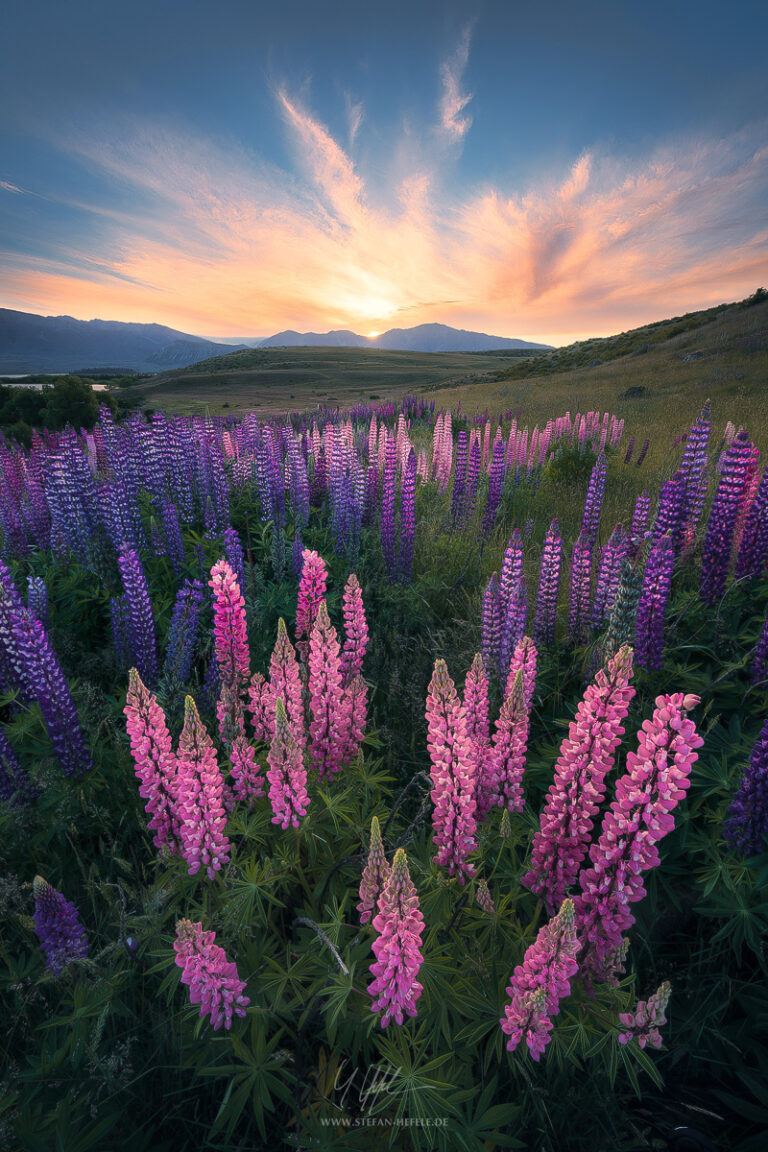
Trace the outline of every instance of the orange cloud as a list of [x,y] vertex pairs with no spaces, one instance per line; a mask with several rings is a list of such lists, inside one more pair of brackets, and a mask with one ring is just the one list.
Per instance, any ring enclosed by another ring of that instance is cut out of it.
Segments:
[[[390,187],[382,178],[386,157],[372,173],[360,167],[324,125],[286,92],[278,92],[277,101],[296,151],[296,174],[274,168],[233,141],[212,141],[151,126],[134,125],[106,139],[80,137],[69,143],[75,157],[131,191],[134,208],[117,211],[98,205],[78,205],[93,213],[99,239],[89,251],[57,250],[56,262],[5,253],[3,305],[30,311],[162,323],[189,331],[219,335],[265,335],[287,327],[319,331],[344,327],[364,332],[434,321],[553,343],[604,333],[748,294],[766,278],[768,235],[758,208],[768,183],[768,149],[753,146],[748,133],[729,141],[680,142],[632,165],[606,156],[583,154],[559,182],[513,194],[492,187],[459,196],[450,190],[439,142]],[[466,99],[458,95],[466,53],[453,61],[454,88],[445,83],[441,124],[459,123]],[[353,137],[363,121],[363,108],[355,108]]]

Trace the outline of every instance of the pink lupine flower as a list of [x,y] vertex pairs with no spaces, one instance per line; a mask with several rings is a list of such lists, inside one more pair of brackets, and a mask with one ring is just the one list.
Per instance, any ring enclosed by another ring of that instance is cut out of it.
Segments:
[[626,1044],[634,1038],[640,1047],[645,1048],[647,1044],[656,1049],[662,1048],[662,1039],[659,1028],[666,1023],[666,1010],[671,994],[671,984],[666,980],[647,1001],[638,1001],[634,1013],[623,1013],[618,1017],[624,1029],[618,1037],[620,1044]]
[[179,817],[176,811],[177,795],[177,765],[164,713],[155,696],[144,685],[137,670],[133,668],[129,673],[129,685],[124,712],[136,774],[140,782],[139,793],[147,802],[145,808],[150,817],[148,827],[158,850],[165,846],[173,853],[179,852],[181,842]]
[[615,799],[604,816],[599,840],[589,848],[591,866],[583,868],[579,876],[582,892],[576,899],[577,916],[586,951],[581,963],[585,971],[599,979],[611,979],[607,958],[621,942],[622,934],[635,922],[628,905],[641,899],[646,894],[640,874],[660,863],[656,843],[675,827],[672,812],[689,787],[689,775],[703,741],[686,713],[699,703],[699,696],[676,694],[658,696],[652,719],[644,721],[638,736],[638,752],[628,752],[626,773],[617,782]]
[[476,794],[477,816],[484,817],[490,809],[492,785],[490,781],[485,781],[486,765],[489,761],[490,745],[488,692],[488,680],[485,670],[482,656],[477,653],[465,681],[463,705],[466,722],[466,734],[472,758],[472,766],[476,781]]
[[242,994],[246,982],[239,979],[235,962],[228,962],[224,950],[215,943],[215,931],[204,932],[200,922],[194,923],[186,919],[177,921],[174,948],[176,955],[175,964],[182,969],[181,983],[189,985],[191,1004],[200,1004],[200,1017],[210,1015],[212,1028],[217,1031],[223,1023],[226,1029],[230,1030],[233,1015],[244,1017],[250,999]]
[[418,905],[418,896],[409,874],[406,853],[398,848],[389,874],[378,901],[378,912],[372,923],[378,935],[372,946],[377,960],[369,967],[374,979],[368,987],[369,994],[375,998],[371,1007],[373,1012],[383,1012],[380,1025],[385,1029],[393,1018],[399,1026],[403,1024],[404,1014],[412,1017],[418,1014],[415,1003],[421,995],[422,986],[415,978],[424,959],[420,950],[424,921]]
[[344,638],[341,659],[341,671],[346,685],[356,674],[362,674],[362,667],[368,640],[368,630],[361,589],[356,575],[351,574],[346,582],[343,597]]
[[235,574],[227,561],[222,559],[212,567],[209,585],[213,589],[214,605],[214,629],[215,651],[220,673],[221,682],[229,686],[235,695],[239,695],[250,674],[249,667],[250,661],[244,600]]
[[476,891],[476,900],[478,905],[488,914],[494,914],[495,910],[495,906],[488,887],[486,879],[480,879]]
[[525,702],[524,671],[520,669],[496,721],[490,760],[486,769],[490,790],[490,804],[502,807],[508,812],[521,811],[524,806],[522,780],[526,761],[529,730],[529,710]]
[[324,561],[316,551],[305,549],[302,554],[303,566],[299,585],[295,634],[298,642],[296,647],[305,661],[309,647],[309,641],[321,602],[325,600],[327,580],[327,569]]
[[340,771],[349,740],[350,724],[349,709],[350,701],[343,691],[340,664],[340,650],[336,631],[330,621],[325,600],[322,600],[312,630],[309,649],[310,754],[319,775],[331,778]]
[[244,710],[240,697],[234,694],[230,686],[223,682],[217,706],[217,717],[219,725],[219,732],[230,759],[232,778],[234,782],[234,795],[230,803],[227,793],[229,788],[226,784],[223,796],[224,807],[230,810],[234,807],[234,798],[247,802],[252,805],[254,799],[264,795],[264,786],[260,766],[256,761],[256,752],[246,737]]
[[295,740],[299,748],[303,752],[306,742],[301,676],[295,650],[289,639],[284,621],[279,619],[277,639],[270,660],[270,669],[269,682],[263,693],[263,702],[267,715],[266,726],[270,739],[274,731],[274,712],[276,700],[282,697]]
[[515,682],[517,671],[522,671],[523,679],[524,696],[526,708],[530,709],[535,688],[537,665],[537,651],[536,646],[531,638],[524,635],[518,642],[511,658],[508,673],[505,692],[508,697]]
[[579,705],[575,720],[570,723],[568,736],[563,740],[555,769],[555,777],[540,817],[540,828],[534,837],[530,869],[521,879],[521,883],[543,899],[550,914],[558,907],[576,878],[590,841],[594,816],[598,813],[605,791],[605,778],[613,763],[615,751],[624,733],[623,723],[636,690],[628,684],[633,673],[631,648],[625,646],[598,672]]
[[536,940],[526,951],[522,964],[517,966],[506,990],[511,999],[500,1022],[502,1029],[510,1038],[507,1042],[506,1049],[513,1052],[524,1038],[534,1061],[538,1061],[547,1046],[553,1026],[551,1018],[559,1013],[559,1001],[570,994],[570,979],[578,971],[577,957],[579,944],[576,932],[573,901],[566,899],[557,914],[539,930]]
[[296,741],[293,727],[288,718],[282,697],[277,697],[276,712],[273,735],[268,756],[269,799],[273,812],[272,822],[286,829],[291,825],[298,829],[300,819],[306,815],[310,803],[306,788],[307,774],[303,761],[301,750]]
[[365,732],[367,721],[367,686],[361,675],[356,674],[343,690],[342,713],[347,726],[344,736],[344,747],[341,756],[342,763],[348,763],[354,760],[358,754],[365,736]]
[[226,818],[223,801],[224,784],[213,744],[199,716],[194,700],[188,695],[185,700],[185,718],[177,753],[177,813],[181,821],[182,854],[187,861],[189,875],[195,875],[203,866],[211,879],[229,859],[231,845],[224,832]]
[[363,871],[359,890],[360,902],[357,906],[361,925],[366,924],[371,918],[378,905],[378,901],[389,875],[390,869],[384,850],[378,818],[373,816],[371,823],[369,850],[367,861]]
[[476,777],[472,750],[466,733],[466,718],[444,660],[437,659],[427,695],[426,712],[428,727],[428,745],[431,761],[434,842],[439,847],[434,862],[449,869],[450,876],[457,872],[460,883],[474,875],[475,868],[466,861],[476,843]]
[[271,730],[269,714],[271,703],[271,695],[268,683],[260,673],[255,673],[252,677],[248,689],[248,709],[250,714],[254,737],[259,742],[268,742]]

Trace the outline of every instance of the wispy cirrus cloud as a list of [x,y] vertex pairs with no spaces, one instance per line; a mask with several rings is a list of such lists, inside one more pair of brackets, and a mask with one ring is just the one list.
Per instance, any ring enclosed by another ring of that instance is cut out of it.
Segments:
[[470,24],[464,28],[455,51],[443,63],[441,67],[442,95],[440,103],[440,124],[443,131],[450,137],[461,140],[471,127],[472,116],[463,114],[473,95],[462,92],[463,76],[468,62],[472,28]]
[[[191,331],[224,335],[266,334],[286,327],[317,330],[345,327],[364,332],[431,321],[554,342],[617,330],[670,314],[746,295],[765,279],[768,255],[764,208],[768,179],[768,151],[758,130],[724,140],[679,140],[633,162],[597,151],[577,157],[560,178],[521,190],[498,187],[455,189],[450,161],[439,154],[421,157],[389,187],[382,179],[385,157],[368,172],[300,100],[281,89],[275,99],[296,153],[293,172],[275,168],[234,141],[214,141],[190,132],[137,122],[68,140],[68,154],[124,190],[120,206],[80,203],[77,207],[94,218],[94,243],[69,252],[63,244],[52,261],[9,251],[5,256],[3,304],[28,310],[162,322]],[[454,62],[455,100],[445,107],[448,123],[465,122],[459,81],[469,48],[469,35]]]

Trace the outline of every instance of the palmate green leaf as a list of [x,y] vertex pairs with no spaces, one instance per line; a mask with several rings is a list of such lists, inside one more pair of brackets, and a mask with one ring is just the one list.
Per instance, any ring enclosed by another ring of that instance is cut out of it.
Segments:
[[256,1122],[262,1137],[266,1139],[265,1114],[273,1111],[273,1095],[287,1104],[293,1105],[292,1074],[287,1065],[289,1054],[278,1047],[284,1031],[281,1027],[267,1040],[265,1031],[256,1017],[252,1017],[248,1045],[235,1034],[230,1037],[233,1052],[239,1063],[201,1068],[200,1075],[218,1078],[226,1076],[230,1078],[226,1092],[212,1126],[213,1132],[225,1127],[227,1137],[231,1136],[250,1099]]

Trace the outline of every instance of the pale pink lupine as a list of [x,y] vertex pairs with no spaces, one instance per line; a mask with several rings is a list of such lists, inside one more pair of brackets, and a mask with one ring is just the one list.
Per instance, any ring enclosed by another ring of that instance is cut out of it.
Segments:
[[272,822],[286,829],[291,825],[298,829],[300,819],[306,815],[310,803],[306,788],[307,774],[303,761],[302,752],[296,741],[293,727],[288,718],[282,697],[277,697],[275,708],[274,736],[272,736],[268,758],[269,799],[273,812]]
[[476,778],[473,755],[467,736],[465,714],[444,660],[437,659],[429,686],[426,709],[431,766],[433,813],[433,833],[438,852],[434,859],[438,865],[447,867],[450,875],[457,874],[461,885],[475,874],[475,868],[466,859],[476,847]]
[[578,967],[576,958],[579,946],[575,925],[573,901],[566,899],[557,914],[539,930],[536,940],[526,951],[522,964],[516,967],[506,992],[512,1001],[505,1007],[505,1016],[500,1021],[502,1029],[509,1037],[506,1047],[512,1052],[524,1038],[534,1062],[539,1060],[549,1042],[553,1025],[551,1018],[559,1013],[559,1001],[570,994],[570,978],[576,974]]
[[378,905],[378,901],[389,875],[390,869],[384,850],[378,818],[374,816],[371,822],[369,849],[367,861],[362,874],[359,890],[360,901],[357,905],[361,925],[366,924],[371,918]]
[[568,736],[563,740],[555,769],[555,776],[540,818],[540,827],[534,837],[530,869],[521,879],[521,883],[543,899],[550,914],[558,907],[576,878],[590,841],[594,816],[598,813],[605,791],[605,778],[614,761],[614,755],[624,733],[623,723],[635,692],[629,683],[633,673],[631,648],[625,646],[598,672],[579,705],[575,720],[570,723]]
[[250,714],[254,737],[258,742],[268,742],[271,730],[270,718],[271,696],[268,683],[261,673],[255,673],[252,677],[248,689],[248,709]]
[[223,949],[215,943],[215,931],[204,932],[200,922],[194,923],[185,919],[177,922],[174,949],[176,953],[175,963],[182,969],[181,982],[189,986],[191,1004],[200,1004],[200,1017],[210,1016],[213,1029],[218,1030],[223,1022],[225,1029],[230,1030],[233,1014],[244,1018],[249,1000],[243,993],[245,982],[239,979],[235,963],[229,962]]
[[493,902],[487,882],[484,878],[478,881],[476,893],[476,900],[478,905],[488,914],[494,914],[495,910],[494,902]]
[[377,960],[369,967],[374,979],[368,987],[368,992],[374,999],[371,1009],[375,1012],[383,1012],[380,1023],[385,1029],[393,1018],[399,1026],[403,1024],[404,1014],[413,1017],[417,1015],[416,1002],[422,993],[422,986],[415,978],[424,959],[420,950],[424,921],[419,908],[417,892],[409,874],[406,854],[402,848],[397,850],[392,866],[378,901],[378,912],[372,923],[378,935],[372,946]]
[[644,721],[638,736],[638,752],[628,752],[626,773],[617,781],[615,799],[604,816],[599,839],[589,849],[591,865],[582,869],[578,879],[582,890],[575,900],[579,930],[585,946],[581,964],[586,973],[598,979],[612,979],[608,958],[621,943],[623,934],[635,921],[628,904],[641,900],[645,894],[641,873],[660,863],[656,843],[674,828],[673,810],[688,790],[690,773],[703,741],[686,713],[699,703],[699,696],[677,694],[657,696],[652,719]]
[[520,669],[496,720],[492,746],[486,768],[488,784],[488,807],[495,805],[504,808],[506,812],[521,811],[524,806],[522,782],[526,761],[530,722],[529,709],[525,702],[524,672]]
[[336,631],[330,621],[324,599],[320,604],[310,638],[309,659],[310,755],[320,777],[332,777],[341,770],[350,737],[350,697],[343,691],[340,663],[340,649]]
[[145,808],[150,817],[147,828],[152,832],[155,845],[160,850],[164,845],[173,853],[178,852],[181,844],[180,823],[176,810],[177,796],[177,764],[164,712],[156,698],[143,683],[136,668],[129,671],[129,685],[124,712],[136,774],[140,782],[139,795],[147,801]]
[[349,683],[354,676],[362,674],[362,667],[368,641],[368,630],[361,589],[356,575],[351,574],[346,582],[343,595],[344,638],[341,656],[341,669],[345,684]]
[[325,562],[316,551],[305,549],[302,554],[303,564],[298,593],[295,636],[298,642],[297,648],[303,659],[306,659],[313,626],[321,603],[325,600],[327,580],[327,571]]
[[[255,799],[264,795],[264,784],[261,774],[261,768],[256,759],[256,752],[246,737],[244,712],[241,700],[227,684],[223,684],[217,705],[217,717],[219,725],[219,732],[230,758],[234,797],[252,804]],[[224,807],[230,810],[235,804],[229,801],[227,784],[223,796]]]
[[250,675],[250,660],[244,599],[235,574],[227,561],[221,558],[211,569],[211,578],[208,582],[213,591],[214,605],[214,644],[222,684],[227,685],[238,698]]
[[485,779],[487,762],[490,748],[488,681],[482,656],[477,653],[466,677],[463,698],[463,706],[466,722],[466,733],[472,759],[472,767],[476,781],[476,813],[478,818],[484,818],[492,804],[489,798],[490,789]]
[[185,718],[177,753],[177,814],[181,822],[182,854],[187,861],[189,874],[194,875],[204,866],[211,880],[229,859],[231,846],[225,834],[226,818],[223,801],[224,783],[212,741],[199,716],[194,700],[188,695],[185,700]]
[[634,1013],[621,1013],[619,1019],[623,1029],[618,1038],[620,1044],[626,1044],[632,1039],[636,1040],[641,1049],[648,1045],[657,1049],[662,1047],[662,1039],[659,1028],[666,1023],[666,1011],[671,993],[671,984],[666,980],[647,1001],[638,1001]]
[[525,705],[530,710],[535,689],[537,666],[537,651],[536,646],[531,638],[524,635],[516,644],[510,663],[505,692],[507,696],[511,693],[518,671],[522,671]]

